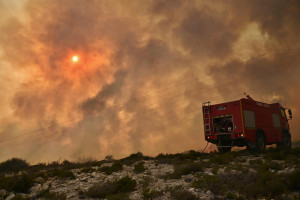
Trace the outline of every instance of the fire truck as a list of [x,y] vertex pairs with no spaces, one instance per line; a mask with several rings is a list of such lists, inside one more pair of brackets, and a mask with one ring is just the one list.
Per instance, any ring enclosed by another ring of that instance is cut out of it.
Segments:
[[[213,105],[209,102],[205,102],[202,104],[205,140],[209,142],[217,145],[219,152],[226,152],[231,151],[231,148],[236,146],[241,147],[246,146],[248,150],[253,150],[257,152],[263,152],[267,145],[277,144],[277,147],[291,148],[291,135],[288,120],[292,119],[292,114],[291,110],[283,107],[278,103],[269,104],[257,101],[256,101],[247,94],[247,98],[243,98],[239,100]],[[286,110],[288,110],[289,118],[286,115]]]

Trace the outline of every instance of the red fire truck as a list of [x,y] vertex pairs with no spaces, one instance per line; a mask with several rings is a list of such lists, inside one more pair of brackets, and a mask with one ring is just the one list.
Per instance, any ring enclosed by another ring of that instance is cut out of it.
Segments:
[[213,105],[209,101],[202,104],[205,139],[207,141],[217,145],[219,151],[224,152],[231,151],[231,148],[235,146],[241,147],[245,146],[249,149],[259,152],[263,152],[267,145],[275,144],[278,146],[282,146],[287,148],[291,148],[291,135],[288,120],[292,119],[292,112],[288,108],[289,118],[286,117],[285,108],[278,103],[269,104],[256,101],[247,95],[247,98],[243,98],[239,100]]

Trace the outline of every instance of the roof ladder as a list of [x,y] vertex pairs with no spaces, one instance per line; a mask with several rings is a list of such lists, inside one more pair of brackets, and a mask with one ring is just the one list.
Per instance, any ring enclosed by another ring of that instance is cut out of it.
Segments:
[[208,102],[206,102],[202,103],[203,112],[204,124],[205,135],[210,134],[211,132],[211,123],[210,112],[210,108],[211,104],[209,100]]

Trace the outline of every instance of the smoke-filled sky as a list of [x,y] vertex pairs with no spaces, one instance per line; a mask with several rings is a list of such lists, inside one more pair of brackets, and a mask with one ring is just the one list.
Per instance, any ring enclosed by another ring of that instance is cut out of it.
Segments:
[[[13,157],[21,157],[33,163],[51,161],[61,159],[75,160],[89,157],[99,159],[109,155],[119,158],[139,151],[147,155],[181,152],[192,149],[199,150],[205,148],[201,106],[204,101],[215,103],[240,99],[245,91],[258,101],[270,103],[279,102],[284,106],[292,109],[294,118],[290,123],[293,141],[300,139],[300,102],[298,96],[300,92],[300,0],[209,0],[155,0],[151,1],[141,0],[27,0],[0,0],[0,161]],[[78,56],[78,63],[71,60],[74,55]]]

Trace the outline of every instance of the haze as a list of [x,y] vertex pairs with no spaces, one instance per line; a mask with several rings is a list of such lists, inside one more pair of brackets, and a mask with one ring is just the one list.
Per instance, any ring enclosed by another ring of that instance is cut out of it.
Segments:
[[[160,153],[176,153],[192,149],[197,150],[203,149],[206,144],[203,134],[201,103],[205,101],[216,103],[240,99],[245,91],[256,100],[270,103],[279,102],[284,106],[292,109],[294,118],[290,123],[293,141],[300,140],[300,102],[298,96],[300,92],[300,2],[296,0],[243,0],[229,1],[139,0],[88,0],[50,0],[10,1],[0,0],[0,161],[15,157],[21,157],[32,163],[45,162],[61,159],[75,160],[89,157],[102,160],[107,154],[119,158],[139,151],[147,155],[156,155]],[[73,55],[79,57],[76,63],[72,62]]]

